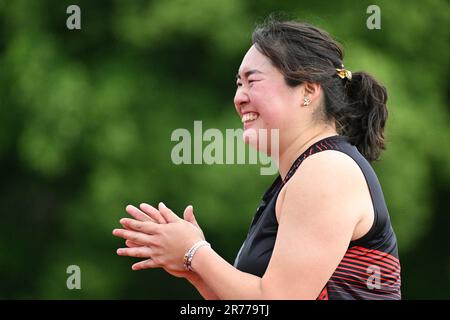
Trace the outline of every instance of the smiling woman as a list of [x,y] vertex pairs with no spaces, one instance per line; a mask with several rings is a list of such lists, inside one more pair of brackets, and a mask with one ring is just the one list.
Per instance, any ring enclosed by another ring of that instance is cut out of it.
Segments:
[[373,77],[363,72],[352,73],[344,68],[342,48],[326,32],[306,23],[269,19],[254,31],[252,45],[242,60],[237,77],[237,90],[234,99],[235,107],[244,124],[244,140],[258,149],[259,130],[279,130],[279,155],[270,149],[262,150],[277,161],[279,175],[264,195],[253,220],[250,229],[233,265],[221,258],[207,242],[193,214],[192,206],[186,207],[183,220],[160,202],[158,209],[145,204],[138,209],[129,205],[126,210],[136,219],[121,219],[124,229],[115,229],[112,234],[127,239],[127,248],[117,250],[120,255],[147,258],[133,266],[133,270],[161,267],[174,276],[186,278],[207,299],[400,299],[400,264],[398,258],[397,243],[379,182],[370,162],[378,159],[385,146],[383,131],[387,119],[386,90]]

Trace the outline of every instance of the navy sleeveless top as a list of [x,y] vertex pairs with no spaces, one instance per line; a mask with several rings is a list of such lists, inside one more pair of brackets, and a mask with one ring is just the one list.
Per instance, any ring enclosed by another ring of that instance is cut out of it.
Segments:
[[371,165],[345,136],[337,135],[325,138],[313,144],[295,160],[283,181],[279,175],[264,194],[251,224],[247,237],[238,253],[234,265],[237,269],[260,277],[264,275],[271,257],[276,239],[278,226],[275,211],[276,200],[282,188],[305,159],[312,154],[327,150],[336,150],[344,153],[351,157],[359,166],[363,173],[369,188],[374,210],[374,222],[370,230],[361,238],[350,242],[345,255],[321,292],[317,299],[391,299],[396,300],[401,298],[401,290],[400,265],[396,237],[392,227],[380,184],[376,175]]

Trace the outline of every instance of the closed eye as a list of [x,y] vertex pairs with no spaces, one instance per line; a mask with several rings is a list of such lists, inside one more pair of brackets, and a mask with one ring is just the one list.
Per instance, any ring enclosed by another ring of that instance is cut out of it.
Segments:
[[[253,82],[257,82],[262,80],[250,79],[246,81],[250,84],[252,84]],[[237,82],[236,85],[237,87],[241,87],[242,85],[242,83],[241,82]]]

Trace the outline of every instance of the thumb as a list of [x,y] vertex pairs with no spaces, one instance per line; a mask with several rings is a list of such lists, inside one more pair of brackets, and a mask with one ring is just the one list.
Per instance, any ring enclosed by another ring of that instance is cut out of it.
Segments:
[[184,219],[189,222],[200,228],[197,222],[193,212],[193,208],[192,205],[188,205],[184,211]]

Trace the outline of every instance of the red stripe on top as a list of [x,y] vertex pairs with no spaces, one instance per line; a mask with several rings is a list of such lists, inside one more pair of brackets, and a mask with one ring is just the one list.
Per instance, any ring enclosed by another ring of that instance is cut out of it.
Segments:
[[[341,262],[337,269],[336,268],[335,272],[338,272],[342,270],[349,270],[355,273],[355,276],[357,276],[356,273],[378,278],[375,273],[374,275],[373,273],[369,275],[366,268],[360,268],[360,267],[345,263]],[[400,284],[400,277],[397,275],[388,274],[382,274],[381,280],[391,281],[393,286],[396,282]],[[345,268],[342,266],[348,266],[353,268],[357,268],[364,271],[365,272],[356,271],[353,269]],[[384,275],[384,279],[383,276],[383,275]]]
[[371,274],[355,271],[341,266],[337,268],[333,275],[336,274],[348,275],[362,281],[366,281],[370,277],[376,279],[378,279],[382,285],[389,286],[399,286],[398,280],[399,279],[394,277],[392,278],[387,278],[379,277],[375,274]]
[[[389,299],[397,299],[401,298],[400,289],[401,282],[400,275],[400,265],[398,259],[388,253],[372,249],[367,249],[363,247],[356,246],[348,249],[335,271],[327,283],[328,292],[332,300],[335,294],[337,298],[347,298],[351,297],[356,298],[368,298],[373,297]],[[369,289],[368,284],[373,283],[373,280],[379,281],[380,289],[375,288]],[[380,273],[369,270],[372,265],[379,268]]]
[[356,263],[360,264],[365,267],[375,266],[379,267],[382,272],[385,272],[389,274],[399,274],[399,269],[387,268],[381,265],[380,264],[379,262],[370,260],[369,258],[369,261],[366,261],[360,260],[364,257],[355,257],[359,259],[353,259],[353,257],[344,256],[343,261],[350,263]]
[[370,257],[354,254],[350,253],[346,253],[344,257],[344,259],[349,258],[354,258],[360,260],[361,262],[365,261],[371,265],[375,264],[380,266],[384,266],[384,268],[391,271],[392,272],[398,271],[399,268],[388,263],[385,263],[385,261],[380,259],[374,259]]
[[388,258],[395,264],[398,266],[400,265],[399,261],[400,260],[388,253],[372,249],[372,250],[364,248],[364,247],[355,246],[347,250],[352,252],[356,250],[357,251],[363,252],[366,253],[373,254],[381,256]]
[[323,290],[321,292],[316,300],[329,300],[327,287],[325,286]]
[[[345,277],[346,276],[336,275],[336,273],[332,275],[331,281],[342,280],[355,282],[363,286],[367,289],[371,290],[375,290],[376,289],[369,289],[368,287],[368,283],[367,278],[365,281],[360,279]],[[381,288],[376,290],[381,291],[392,292],[396,292],[399,288],[395,286],[389,286],[384,284],[380,282],[380,284],[379,282]],[[372,282],[369,283],[372,284]]]
[[359,258],[357,257],[366,258],[362,260],[371,261],[382,262],[391,268],[396,270],[400,269],[400,265],[399,264],[395,264],[390,260],[386,257],[375,255],[371,253],[363,253],[365,254],[358,253],[348,252],[344,255],[348,257]]
[[326,145],[330,147],[332,149],[337,149],[337,146],[333,146],[329,141],[326,140],[324,141]]

